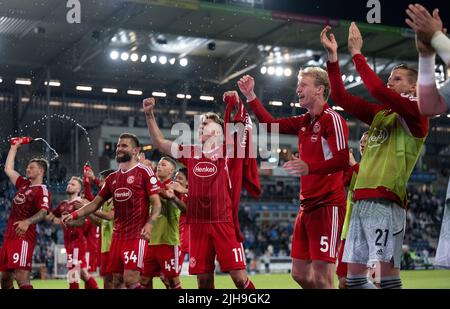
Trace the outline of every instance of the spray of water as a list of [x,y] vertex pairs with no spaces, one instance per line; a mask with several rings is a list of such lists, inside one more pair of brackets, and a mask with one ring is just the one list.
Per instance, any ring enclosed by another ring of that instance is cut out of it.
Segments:
[[41,138],[35,138],[34,141],[41,141],[46,144],[48,148],[52,151],[53,155],[50,159],[50,161],[56,160],[59,156],[57,152],[53,149],[45,139]]
[[[6,143],[13,137],[27,135],[23,132],[29,132],[28,130],[33,128],[37,126],[41,126],[46,125],[47,118],[54,119],[62,121],[67,121],[71,122],[74,126],[78,127],[83,133],[85,137],[88,144],[90,156],[93,157],[93,150],[90,138],[88,133],[86,129],[74,119],[67,115],[53,114],[49,116],[45,115],[38,120],[34,121],[30,124],[26,124],[22,129],[16,130],[11,134],[1,141],[1,143]],[[54,160],[59,156],[53,148],[49,146],[48,142],[41,138],[36,138],[33,140],[41,140],[51,149],[55,156],[50,160]],[[34,131],[39,133],[39,127]]]

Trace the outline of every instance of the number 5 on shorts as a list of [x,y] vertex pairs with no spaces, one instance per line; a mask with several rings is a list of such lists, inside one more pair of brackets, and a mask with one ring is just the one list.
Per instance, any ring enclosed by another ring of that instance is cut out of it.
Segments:
[[321,236],[320,243],[320,251],[323,252],[327,252],[329,250],[328,237],[326,236]]

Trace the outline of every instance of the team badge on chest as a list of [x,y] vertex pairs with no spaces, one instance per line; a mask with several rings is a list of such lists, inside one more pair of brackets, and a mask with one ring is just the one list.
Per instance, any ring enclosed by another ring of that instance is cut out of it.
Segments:
[[316,122],[313,127],[313,133],[317,134],[318,133],[320,132],[321,128],[321,126],[319,122]]
[[134,182],[135,178],[134,176],[129,176],[127,179],[127,183],[130,184],[132,184]]

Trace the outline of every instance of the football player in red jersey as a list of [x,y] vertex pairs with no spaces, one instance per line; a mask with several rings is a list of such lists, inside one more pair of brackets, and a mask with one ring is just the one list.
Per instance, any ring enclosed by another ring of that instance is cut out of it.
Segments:
[[[98,286],[95,280],[89,273],[86,259],[87,241],[84,232],[85,218],[79,218],[66,225],[63,225],[64,231],[64,244],[66,249],[67,259],[67,265],[69,270],[68,275],[69,285],[70,289],[79,289],[79,279],[81,278],[85,283],[85,289],[98,289]],[[72,177],[68,183],[66,190],[67,199],[59,203],[49,216],[49,219],[56,224],[61,224],[61,218],[76,210],[76,202],[81,199],[80,194],[82,190],[82,179],[78,177]]]
[[[140,144],[138,139],[134,134],[124,133],[119,136],[116,152],[116,160],[120,165],[120,169],[108,176],[103,187],[93,201],[64,218],[62,222],[71,222],[79,217],[83,217],[95,212],[106,201],[112,197],[114,205],[114,228],[108,263],[107,271],[113,273],[115,287],[119,286],[122,280],[128,289],[137,289],[142,288],[139,282],[141,272],[143,268],[143,261],[147,247],[147,243],[150,238],[153,225],[159,215],[161,208],[161,203],[159,198],[160,184],[153,170],[137,162],[140,149]],[[150,202],[153,210],[149,216],[149,206]]]
[[202,147],[191,146],[178,148],[177,144],[164,138],[156,123],[153,111],[156,103],[154,98],[148,98],[143,101],[143,106],[150,135],[157,148],[177,159],[187,167],[189,175],[189,204],[187,208],[187,222],[189,226],[190,236],[189,253],[190,257],[189,268],[189,273],[197,276],[198,288],[214,288],[214,280],[215,258],[219,262],[221,270],[229,273],[236,286],[241,289],[254,289],[254,285],[247,276],[243,246],[237,239],[232,214],[231,188],[232,184],[228,169],[228,158],[224,157],[223,120],[216,114],[210,112],[202,115],[199,131]]
[[327,72],[319,67],[308,67],[301,70],[298,75],[297,93],[300,106],[307,109],[306,114],[285,118],[274,118],[263,106],[254,92],[254,79],[248,75],[244,76],[237,82],[242,93],[247,99],[251,108],[261,123],[279,124],[279,133],[297,135],[298,139],[299,157],[285,163],[284,168],[294,176],[299,176],[301,180],[300,201],[300,207],[294,230],[291,255],[293,259],[291,276],[303,288],[333,288],[335,265],[338,249],[338,241],[345,213],[345,192],[343,182],[343,171],[347,166],[349,153],[347,144],[348,136],[348,130],[345,120],[327,104],[330,91],[330,85]]
[[21,176],[15,169],[14,162],[17,152],[21,145],[20,139],[15,145],[11,145],[5,164],[5,172],[9,179],[16,187],[17,191],[12,202],[12,209],[8,219],[6,231],[4,235],[4,240],[0,252],[0,257],[1,285],[2,289],[14,289],[13,280],[15,279],[20,289],[33,289],[29,276],[31,271],[33,251],[35,246],[36,234],[35,224],[45,219],[50,206],[50,195],[45,185],[43,185],[43,179],[47,172],[48,164],[47,160],[35,158],[29,161],[26,171],[26,178]]

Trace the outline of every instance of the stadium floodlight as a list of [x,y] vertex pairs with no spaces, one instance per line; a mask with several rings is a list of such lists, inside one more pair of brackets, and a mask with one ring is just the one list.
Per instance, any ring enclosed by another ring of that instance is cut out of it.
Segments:
[[268,66],[267,73],[270,75],[274,75],[275,73],[275,68],[271,66],[269,68]]
[[154,91],[153,93],[152,91],[152,96],[157,97],[165,97],[168,95],[164,92],[162,92]]
[[137,53],[132,53],[130,57],[130,60],[134,62],[138,61],[139,59],[139,57]]
[[292,70],[289,68],[285,68],[284,70],[284,74],[286,77],[290,77],[292,74]]
[[187,94],[177,94],[177,98],[182,99],[191,99],[191,95]]
[[122,57],[120,58],[124,61],[127,61],[129,58],[129,53],[127,52],[122,52],[120,57]]
[[354,76],[353,75],[349,75],[348,78],[348,80],[351,84],[354,80]]
[[28,86],[32,84],[31,79],[22,78],[18,78],[15,80],[15,84],[20,85],[26,85]]
[[127,94],[131,95],[135,95],[140,96],[144,93],[140,90],[127,90]]
[[201,97],[200,95],[200,100],[205,101],[214,101],[214,97],[213,96],[203,95]]
[[342,74],[342,81],[345,81],[347,77],[345,74]]
[[263,74],[263,75],[267,73],[267,67],[266,66],[262,66],[260,70],[261,74]]
[[157,59],[157,56],[153,56],[150,58],[150,62],[152,63],[156,63]]
[[284,71],[282,67],[277,67],[275,72],[276,76],[282,76]]
[[175,58],[170,58],[169,61],[170,64],[173,65],[175,64],[176,60]]
[[283,106],[283,102],[279,101],[271,101],[270,100],[269,105],[276,106]]
[[112,88],[102,88],[102,92],[106,93],[110,93],[114,94],[118,92],[118,89]]
[[83,91],[92,91],[92,87],[90,86],[76,86],[76,90]]
[[[49,86],[54,87],[59,87],[61,86],[61,82],[57,80],[50,80],[49,85]],[[45,85],[47,86],[47,81],[45,81],[44,84]]]
[[163,65],[167,63],[167,57],[165,56],[160,56],[159,59],[160,64],[164,64]]
[[115,50],[114,50],[110,52],[110,58],[113,60],[117,60],[119,57],[119,52]]
[[141,61],[142,63],[146,62],[147,58],[147,55],[142,55],[141,57]]
[[187,58],[181,58],[179,61],[180,65],[183,67],[187,66],[188,65],[188,61]]
[[93,107],[91,108],[102,110],[106,110],[108,108],[107,105],[101,104],[95,104],[91,106]]
[[355,80],[357,81],[355,82],[359,82],[357,83],[361,82],[361,77],[359,76],[357,76]]

